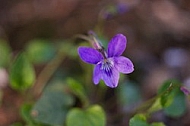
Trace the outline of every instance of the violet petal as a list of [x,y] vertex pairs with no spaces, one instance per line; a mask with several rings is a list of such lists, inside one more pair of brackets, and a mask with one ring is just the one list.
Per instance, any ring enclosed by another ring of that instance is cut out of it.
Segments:
[[104,71],[102,71],[102,78],[107,86],[113,88],[117,87],[119,79],[119,73],[113,66],[112,71],[112,73],[110,74],[106,74],[106,72]]
[[122,34],[118,34],[114,36],[111,40],[108,45],[108,57],[120,56],[124,51],[126,47],[127,40],[125,36]]
[[185,87],[183,86],[179,88],[181,89],[180,90],[186,95],[190,95],[190,91]]
[[78,49],[78,53],[80,57],[84,62],[92,64],[96,64],[101,60],[103,59],[102,55],[96,50],[92,48],[88,47],[79,47]]
[[93,80],[94,84],[98,84],[101,78],[101,70],[102,72],[101,68],[101,64],[99,64],[95,66],[93,76]]
[[119,72],[126,74],[130,73],[134,71],[134,66],[131,60],[123,56],[118,56],[120,57],[114,57],[114,61],[115,67]]

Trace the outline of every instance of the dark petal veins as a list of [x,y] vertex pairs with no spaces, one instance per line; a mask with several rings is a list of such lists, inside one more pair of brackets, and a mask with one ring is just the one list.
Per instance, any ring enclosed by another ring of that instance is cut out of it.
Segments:
[[107,72],[103,71],[102,72],[102,78],[107,86],[112,88],[116,88],[118,84],[119,78],[119,72],[113,67],[111,70],[111,74],[107,74]]
[[109,43],[108,48],[108,57],[120,56],[124,51],[126,47],[127,40],[125,36],[121,34],[118,34],[114,36]]
[[118,56],[120,57],[114,57],[114,61],[115,67],[119,72],[127,74],[130,73],[134,71],[134,66],[131,60],[123,56]]
[[96,64],[103,59],[102,55],[96,50],[92,48],[88,47],[79,47],[78,49],[78,53],[80,57],[84,62],[92,64]]
[[113,75],[112,74],[112,70],[113,66],[114,65],[112,60],[108,59],[106,59],[102,61],[102,64],[101,69],[104,70],[105,73],[109,76]]

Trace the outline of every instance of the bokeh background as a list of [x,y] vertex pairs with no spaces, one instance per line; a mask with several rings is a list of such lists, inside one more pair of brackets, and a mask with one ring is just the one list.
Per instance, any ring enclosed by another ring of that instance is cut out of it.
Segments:
[[[130,58],[135,63],[135,72],[131,75],[129,75],[132,80],[139,85],[144,99],[152,98],[156,93],[158,88],[165,80],[174,78],[181,81],[186,87],[190,87],[190,0],[111,0],[113,1],[105,0],[0,0],[0,38],[6,41],[10,47],[13,55],[24,49],[31,40],[38,39],[46,39],[53,44],[59,40],[72,38],[77,34],[86,34],[90,29],[95,31],[102,19],[102,31],[108,40],[112,38],[116,33],[121,33],[127,36],[127,48],[124,55]],[[3,94],[1,99],[0,114],[0,126],[7,126],[14,122],[21,120],[18,113],[20,106],[24,100],[21,94],[11,89],[8,83],[8,70],[5,68],[0,68],[0,87]],[[176,119],[171,118],[167,118],[167,121],[170,126],[186,126],[190,125],[190,110],[189,106],[184,116]],[[65,65],[70,67],[75,64],[68,58]],[[36,68],[37,74],[43,65]],[[113,6],[119,9],[116,11],[112,11]],[[163,118],[162,115],[157,115],[161,121]],[[0,49],[0,56],[1,54],[1,47]]]

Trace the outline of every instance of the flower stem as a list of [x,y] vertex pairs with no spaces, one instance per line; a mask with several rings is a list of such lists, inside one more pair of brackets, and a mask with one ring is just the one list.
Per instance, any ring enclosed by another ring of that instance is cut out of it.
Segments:
[[55,56],[43,69],[38,76],[36,80],[35,85],[32,90],[35,97],[38,97],[42,92],[47,83],[51,77],[60,65],[61,64],[65,57],[65,52],[60,50],[58,50],[57,54]]

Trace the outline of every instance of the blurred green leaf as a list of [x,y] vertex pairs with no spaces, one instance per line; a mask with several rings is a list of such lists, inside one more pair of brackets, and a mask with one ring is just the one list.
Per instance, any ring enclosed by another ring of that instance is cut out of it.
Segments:
[[177,117],[182,116],[185,112],[186,108],[185,97],[183,93],[180,89],[180,85],[181,85],[179,81],[173,80],[168,80],[170,81],[166,81],[161,87],[158,92],[159,94],[164,93],[161,96],[161,103],[164,109],[164,112],[169,116],[173,117]]
[[146,121],[146,116],[142,114],[136,114],[135,116],[131,118],[129,122],[129,126],[149,126],[149,125]]
[[105,114],[104,110],[98,105],[94,105],[85,110],[83,110],[79,108],[75,108],[69,111],[68,115],[67,116],[66,122],[67,126],[105,126],[106,121]]
[[180,82],[174,80],[170,80],[165,82],[164,82],[162,86],[160,87],[158,91],[158,95],[155,97],[149,100],[137,108],[137,111],[146,112],[148,114],[152,114],[152,113],[168,107],[173,104],[173,102],[175,98],[178,94],[178,92],[182,93],[179,88],[180,88]]
[[158,93],[159,94],[161,95],[161,99],[160,101],[162,106],[165,107],[170,106],[173,101],[176,94],[179,89],[179,84],[181,83],[175,80],[169,80],[165,82],[164,82],[162,86],[159,88]]
[[33,105],[34,104],[25,103],[21,106],[20,113],[20,114],[22,118],[25,122],[27,126],[46,126],[48,125],[39,124],[41,123],[36,123],[32,117],[32,113],[31,113]]
[[160,101],[161,101],[161,98],[159,97],[155,99],[151,106],[150,108],[149,106],[148,112],[151,113],[155,112],[162,109],[163,108]]
[[31,64],[28,60],[25,54],[24,53],[20,53],[16,58],[12,65],[10,69],[10,86],[14,89],[19,91],[23,90],[22,91],[27,89],[31,87],[33,84],[35,80],[35,73],[33,68]]
[[138,102],[141,98],[140,90],[139,87],[132,83],[128,82],[128,83],[121,84],[117,89],[117,92],[119,100],[120,103],[125,106],[129,105],[133,105]]
[[10,59],[10,51],[11,53],[10,49],[11,50],[9,46],[6,42],[5,40],[1,39],[0,40],[0,67],[7,67],[5,66],[9,65]]
[[151,126],[165,126],[165,124],[161,122],[155,122],[150,125]]
[[164,109],[164,112],[169,116],[174,117],[178,117],[182,116],[185,112],[186,110],[186,106],[185,97],[183,93],[179,91],[176,95],[172,104]]
[[54,43],[52,43],[47,40],[39,39],[34,39],[36,40],[31,40],[26,47],[26,53],[30,61],[32,61],[34,63],[38,64],[47,62],[54,57],[56,50],[54,45],[52,44]]
[[31,113],[32,105],[30,104],[23,104],[21,107],[20,112],[22,119],[28,123],[26,124],[33,124],[33,118],[31,117]]
[[73,104],[74,101],[72,96],[68,94],[67,94],[65,85],[59,82],[53,82],[49,85],[47,86],[43,94],[39,100],[37,101],[32,110],[34,120],[38,122],[55,126],[61,126],[63,125],[68,111]]
[[78,46],[73,44],[73,41],[69,40],[64,40],[61,42],[59,42],[58,47],[61,53],[64,53],[71,58],[76,58],[78,55],[77,50]]
[[162,86],[160,87],[158,91],[158,95],[155,100],[151,107],[150,107],[148,111],[150,112],[148,113],[151,113],[165,108],[170,106],[173,102],[177,94],[178,91],[179,93],[179,85],[180,83],[178,81],[174,80],[169,80],[165,82],[164,82]]
[[67,81],[69,87],[72,92],[73,93],[79,98],[84,105],[84,106],[88,105],[88,100],[85,89],[84,89],[83,85],[78,82],[75,80],[71,78],[68,78]]

